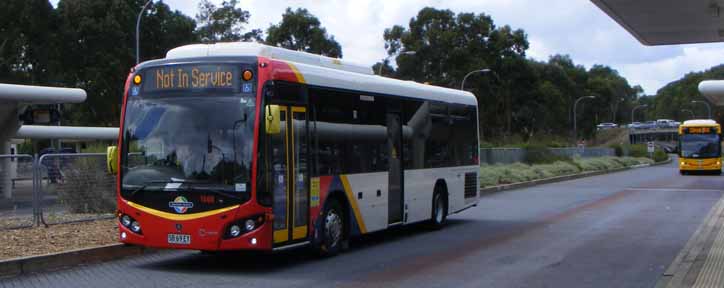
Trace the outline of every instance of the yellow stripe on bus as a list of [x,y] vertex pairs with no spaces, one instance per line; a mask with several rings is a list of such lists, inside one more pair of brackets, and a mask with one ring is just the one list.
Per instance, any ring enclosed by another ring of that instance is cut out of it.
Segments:
[[367,233],[366,227],[358,206],[356,199],[354,196],[349,183],[346,175],[341,175],[340,178],[342,182],[344,189],[348,199],[351,206],[361,232],[363,234]]
[[181,221],[192,220],[214,215],[219,214],[233,210],[239,207],[241,205],[236,205],[224,208],[199,213],[189,214],[174,214],[153,209],[128,201],[127,200],[127,204],[132,207],[152,215],[160,217],[165,219],[177,221]]
[[297,79],[298,82],[303,84],[306,83],[304,76],[301,73],[297,68],[295,65],[290,62],[287,62],[287,63],[295,75]]

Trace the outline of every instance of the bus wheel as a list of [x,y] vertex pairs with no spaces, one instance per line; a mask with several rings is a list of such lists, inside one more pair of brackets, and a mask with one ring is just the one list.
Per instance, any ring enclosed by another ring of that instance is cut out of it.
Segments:
[[342,249],[344,242],[345,221],[343,211],[340,204],[337,201],[333,200],[326,206],[323,216],[322,231],[322,242],[320,246],[320,253],[324,256],[330,256],[338,254]]
[[435,192],[433,198],[432,213],[430,222],[430,226],[434,229],[440,229],[445,225],[447,217],[447,206],[445,200],[440,192]]

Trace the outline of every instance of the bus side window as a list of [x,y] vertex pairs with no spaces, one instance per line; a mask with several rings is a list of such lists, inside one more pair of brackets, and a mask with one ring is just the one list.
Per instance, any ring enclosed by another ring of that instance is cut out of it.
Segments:
[[383,98],[366,96],[362,102],[359,94],[343,92],[329,89],[310,89],[311,100],[316,112],[316,117],[314,125],[316,124],[315,137],[318,141],[315,158],[318,164],[316,172],[317,176],[377,172],[387,170],[386,153],[386,148],[385,103]]
[[431,130],[428,138],[425,144],[425,168],[433,168],[446,167],[451,164],[450,157],[451,131],[451,127],[447,109],[447,105],[439,103],[431,103],[430,108],[430,114]]

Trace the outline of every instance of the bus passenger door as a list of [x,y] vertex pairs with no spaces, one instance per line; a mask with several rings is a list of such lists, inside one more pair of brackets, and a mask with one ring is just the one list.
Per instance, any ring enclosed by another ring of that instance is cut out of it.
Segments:
[[273,211],[274,215],[273,226],[273,237],[275,246],[302,239],[306,239],[308,231],[309,202],[308,197],[308,158],[307,115],[305,107],[287,106],[280,106],[278,111],[279,115],[274,115],[270,117],[280,117],[279,133],[269,135],[268,141],[269,149],[267,156],[271,170],[270,178],[266,183],[271,183],[270,188],[273,193]]
[[388,140],[389,169],[388,184],[388,224],[396,224],[403,222],[403,198],[401,154],[402,150],[402,133],[401,118],[399,113],[387,113],[386,119]]

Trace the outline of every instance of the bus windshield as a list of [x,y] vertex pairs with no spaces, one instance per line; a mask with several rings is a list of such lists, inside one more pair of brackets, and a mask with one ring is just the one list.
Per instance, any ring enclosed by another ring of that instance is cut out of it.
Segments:
[[720,157],[720,136],[716,134],[685,134],[680,136],[681,146],[681,157],[688,158],[713,158]]
[[250,95],[198,95],[177,93],[173,95],[155,95],[147,97],[140,96],[130,97],[127,102],[123,135],[122,182],[123,194],[136,190],[156,190],[163,191],[181,187],[183,183],[193,183],[194,187],[212,188],[224,192],[246,192],[250,184],[252,156],[255,107],[255,99]]

